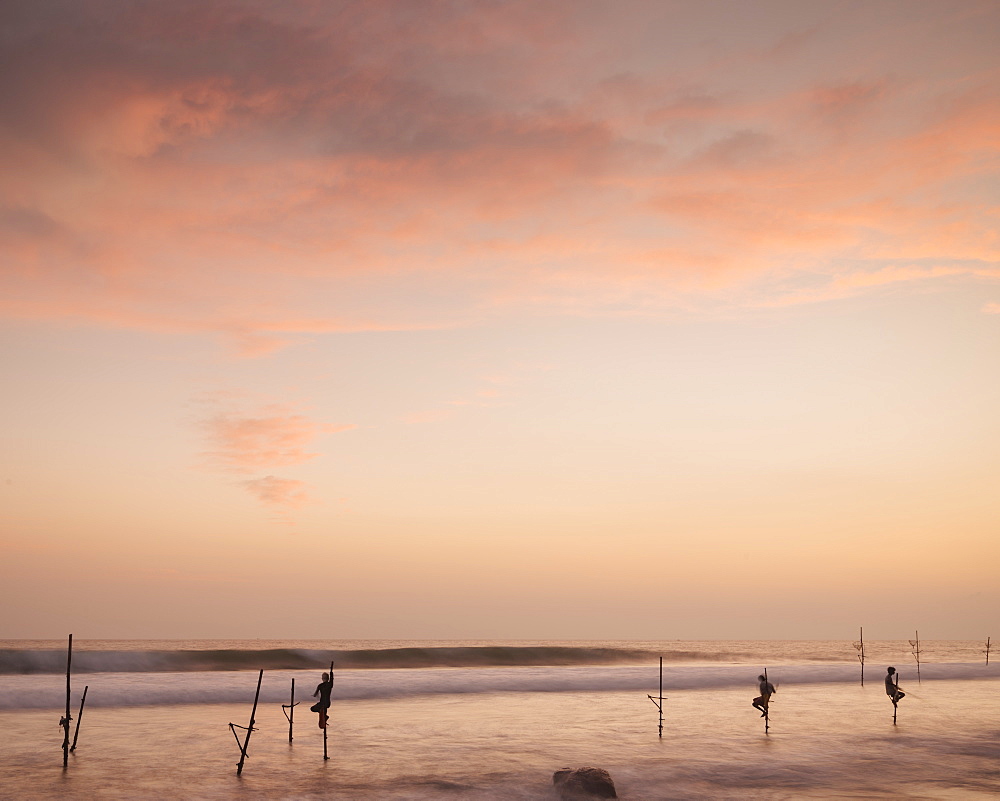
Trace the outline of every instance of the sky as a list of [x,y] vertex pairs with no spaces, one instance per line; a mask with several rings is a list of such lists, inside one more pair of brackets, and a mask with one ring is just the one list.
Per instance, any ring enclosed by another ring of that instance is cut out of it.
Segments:
[[983,639],[998,635],[1000,595],[1000,4],[994,0],[766,1],[419,0],[396,2],[172,0],[6,0],[0,21],[0,638],[179,638],[852,639],[862,625],[867,639]]

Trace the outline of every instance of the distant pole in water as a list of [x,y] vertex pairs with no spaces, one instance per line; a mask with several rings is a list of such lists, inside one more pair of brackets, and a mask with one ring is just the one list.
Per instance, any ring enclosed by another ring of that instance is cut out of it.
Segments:
[[992,638],[988,637],[986,643],[985,653],[986,657],[986,665],[990,664],[989,663],[990,643],[991,639]]
[[294,708],[297,704],[295,701],[295,679],[291,678],[291,692],[290,703],[287,705],[282,704],[282,710],[286,717],[289,723],[288,741],[292,744],[293,738],[293,726]]
[[71,716],[71,675],[72,641],[73,635],[70,633],[68,643],[66,677],[66,697],[65,716],[59,721],[64,730],[63,751],[63,765],[64,769],[68,767],[68,757],[70,749],[70,736],[69,736]]
[[860,638],[858,642],[852,643],[858,652],[858,658],[861,665],[861,686],[864,687],[864,676],[865,654],[863,635],[863,627],[860,628]]
[[80,708],[78,715],[72,745],[70,748],[70,752],[75,752],[80,726],[82,719],[82,715],[89,685],[86,685],[81,700]]
[[[241,774],[247,755],[249,740],[252,732],[255,731],[254,727],[256,710],[258,703],[262,678],[264,672],[262,668],[259,673],[256,692],[253,706],[248,727],[237,726],[237,725],[229,722],[229,727],[233,733],[237,743],[241,748],[241,757],[237,767],[237,776]],[[246,729],[246,736],[244,742],[241,744],[235,730],[237,728]]]
[[649,694],[647,696],[659,710],[659,718],[658,729],[659,737],[662,738],[663,726],[663,702],[664,698],[662,693],[663,689],[663,658],[659,657],[659,695],[658,699]]
[[921,683],[920,674],[920,654],[919,633],[915,632],[916,639],[908,641],[911,647],[911,652],[916,661],[918,677],[918,684]]

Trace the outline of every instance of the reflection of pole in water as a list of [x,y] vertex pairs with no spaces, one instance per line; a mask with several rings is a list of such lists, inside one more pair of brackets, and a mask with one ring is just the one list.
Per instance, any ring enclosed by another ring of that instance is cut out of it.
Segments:
[[858,657],[861,667],[861,686],[864,686],[864,676],[865,654],[863,635],[863,626],[860,629],[860,638],[858,642],[853,643],[853,645],[858,652]]
[[659,657],[659,694],[658,699],[650,695],[646,695],[654,704],[658,708],[659,714],[658,731],[659,735],[662,739],[663,725],[663,702],[664,698],[662,693],[663,687],[663,658]]
[[918,677],[918,684],[921,683],[920,676],[920,652],[919,636],[918,632],[915,632],[916,639],[908,641],[911,647],[911,652],[916,661]]

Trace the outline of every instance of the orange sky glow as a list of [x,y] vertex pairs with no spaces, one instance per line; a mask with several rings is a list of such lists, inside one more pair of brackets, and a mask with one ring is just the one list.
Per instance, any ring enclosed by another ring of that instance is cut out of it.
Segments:
[[853,638],[861,624],[873,639],[977,639],[996,634],[1000,532],[1000,5],[990,0],[679,2],[423,2],[13,0],[0,9],[0,554],[1,637],[562,638]]

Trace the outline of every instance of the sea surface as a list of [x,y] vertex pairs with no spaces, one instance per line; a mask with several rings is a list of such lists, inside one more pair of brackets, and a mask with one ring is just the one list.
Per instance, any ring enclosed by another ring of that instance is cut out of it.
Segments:
[[[0,641],[0,799],[310,799],[504,801],[558,798],[551,776],[560,767],[598,766],[610,771],[622,799],[983,799],[1000,797],[1000,673],[994,653],[986,665],[983,642],[922,641],[919,668],[907,640],[867,642],[863,686],[858,652],[849,641],[619,641],[609,642],[461,641],[73,641],[71,682],[72,726],[80,725],[77,746],[64,769],[60,718],[66,709],[66,641]],[[336,667],[327,740],[309,708],[316,685],[332,660]],[[772,700],[769,728],[750,705],[763,670],[778,689]],[[895,711],[882,686],[886,665],[897,666],[906,696]],[[259,677],[260,694],[245,765],[237,776],[241,745],[248,726]],[[662,658],[663,736],[657,706]]]

